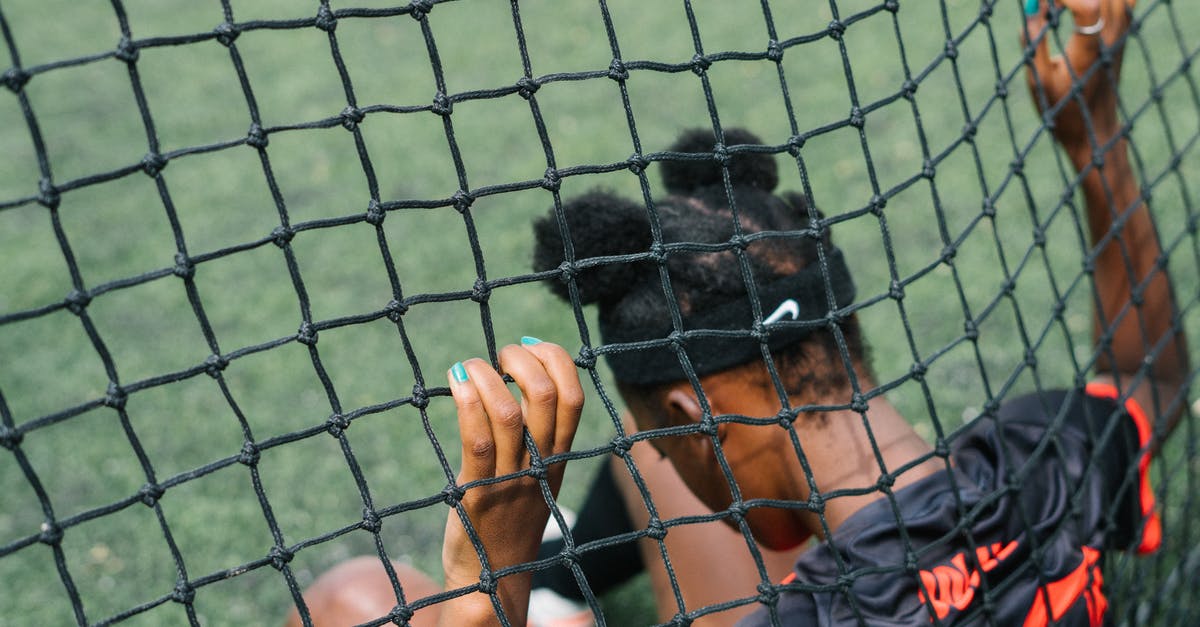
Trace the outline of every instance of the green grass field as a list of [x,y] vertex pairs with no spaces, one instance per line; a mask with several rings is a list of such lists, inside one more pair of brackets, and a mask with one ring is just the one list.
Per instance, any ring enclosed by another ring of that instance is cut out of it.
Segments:
[[[981,23],[979,1],[907,2],[849,23],[841,40],[828,37],[788,47],[779,66],[769,60],[718,60],[706,72],[721,125],[747,127],[771,144],[848,119],[854,99],[866,113],[863,131],[845,126],[809,137],[798,153],[814,200],[827,216],[847,216],[833,228],[856,274],[863,317],[881,381],[903,378],[917,359],[929,361],[930,406],[919,383],[905,382],[888,395],[928,438],[977,415],[988,394],[1067,385],[1090,354],[1090,288],[1080,277],[1079,209],[1058,206],[1067,178],[1028,98],[1020,65],[1020,2],[1005,0]],[[110,379],[79,317],[62,308],[36,317],[19,315],[62,302],[74,285],[48,210],[37,202],[38,156],[18,96],[0,92],[0,406],[24,434],[19,449],[60,521],[128,500],[149,481],[130,441],[133,433],[164,492],[160,508],[192,582],[263,559],[274,543],[246,466],[235,463],[190,480],[187,473],[241,452],[244,432],[218,384],[203,372],[179,382],[153,386],[153,378],[197,367],[211,354],[182,280],[171,273],[179,246],[156,181],[140,172],[85,186],[80,179],[139,164],[150,148],[125,62],[110,57],[74,65],[60,61],[114,51],[122,33],[110,3],[61,0],[2,0],[2,21],[31,79],[24,87],[56,186],[67,186],[56,214],[86,290],[107,286],[85,309],[124,386],[139,388],[127,397],[128,433],[113,408],[95,407],[59,421],[44,418],[104,398]],[[335,122],[328,128],[280,129],[337,117],[348,103],[325,32],[308,27],[248,29],[235,42],[269,138],[269,164],[292,225],[308,224],[290,243],[317,323],[381,311],[393,296],[379,242],[382,233],[405,295],[469,291],[478,277],[463,217],[451,207],[390,210],[380,230],[360,220],[372,197],[352,135]],[[157,46],[158,38],[209,32],[224,19],[220,1],[124,0],[132,38],[141,48],[136,65],[162,154],[173,154],[161,177],[191,257],[266,239],[281,221],[257,151],[246,144],[200,153],[188,148],[243,139],[252,120],[228,49],[214,40]],[[194,286],[223,355],[237,354],[222,375],[257,442],[321,426],[334,410],[305,347],[294,340],[303,316],[282,250],[270,242],[196,264]],[[1142,0],[1143,35],[1127,53],[1123,91],[1142,178],[1149,185],[1194,353],[1200,336],[1200,247],[1195,233],[1200,117],[1196,60],[1200,6]],[[587,80],[545,80],[534,96],[559,168],[624,162],[635,150],[618,83],[603,75],[614,58],[598,3],[523,0],[518,4],[533,77],[599,71]],[[441,386],[450,363],[487,352],[479,304],[463,300],[415,305],[402,318],[418,362],[410,364],[395,325],[385,318],[323,329],[316,348],[344,413],[410,396],[419,372],[429,387]],[[179,576],[154,509],[136,503],[66,528],[61,547],[89,622],[100,622],[171,593]],[[439,396],[429,403],[427,424],[410,405],[361,415],[345,433],[378,509],[437,495],[448,483],[437,452],[457,467],[453,404]],[[261,483],[287,547],[361,521],[364,505],[338,440],[321,432],[261,452]],[[0,626],[73,624],[75,617],[48,545],[19,543],[39,533],[47,516],[15,454],[0,451]],[[359,106],[429,106],[438,88],[419,21],[400,16],[340,18],[334,33]],[[442,119],[430,111],[368,113],[359,126],[383,203],[450,198],[461,186]],[[427,18],[449,95],[510,86],[524,75],[510,2],[462,0],[435,4]],[[469,190],[542,179],[548,165],[528,100],[516,94],[456,101],[450,119]],[[1196,542],[1197,426],[1191,418],[1157,466],[1170,533],[1160,557],[1121,564],[1119,604],[1141,601]],[[643,154],[662,151],[683,128],[712,126],[701,80],[695,73],[632,69],[625,85]],[[529,273],[532,219],[552,205],[551,192],[535,187],[479,197],[470,208],[489,280]],[[685,64],[697,53],[684,2],[608,1],[622,60]],[[291,603],[285,579],[268,564],[196,589],[195,606],[205,625],[272,625]],[[576,350],[583,344],[573,314],[537,283],[495,288],[487,321],[501,344],[530,334]],[[690,4],[704,53],[765,52],[770,38],[760,1],[697,0]],[[390,555],[438,573],[445,507],[439,504],[386,517],[380,535]],[[864,0],[812,3],[775,1],[769,7],[780,42],[823,32],[838,13],[842,19],[880,4]],[[374,550],[372,534],[359,530],[301,549],[290,564],[301,586],[338,560]],[[317,2],[233,1],[236,23],[312,18]],[[652,623],[649,597],[635,584],[604,600],[611,625]],[[640,199],[638,176],[619,170],[563,178],[564,198],[600,185]],[[614,436],[613,419],[592,389],[576,449],[600,448]],[[125,621],[133,626],[185,624],[184,606],[170,601]],[[561,501],[575,507],[600,456],[570,466]],[[891,280],[882,234],[887,226],[913,343],[909,344],[896,302],[886,298]],[[801,167],[783,152],[780,189],[803,189]],[[877,193],[888,198],[881,219],[861,211]],[[1053,320],[1054,290],[1067,294],[1063,325]],[[162,277],[119,289],[115,281],[162,270]],[[978,323],[978,343],[960,341],[968,315]],[[907,73],[919,86],[911,100],[898,98]],[[395,6],[383,0],[333,5],[333,9]],[[1194,589],[1175,610],[1200,612]],[[1020,177],[1009,165],[1032,142]],[[951,242],[958,248],[952,264],[936,263]],[[291,338],[276,348],[242,354],[240,350]],[[661,194],[657,165],[649,166],[650,187]],[[1033,343],[1037,367],[1026,367],[1026,341]],[[0,71],[18,64],[5,48]],[[976,128],[973,142],[960,141],[968,123]],[[996,217],[983,216],[984,198],[991,198]],[[356,218],[352,224],[319,226],[335,218]],[[919,178],[928,160],[937,176]],[[1012,297],[997,297],[1012,278]]]

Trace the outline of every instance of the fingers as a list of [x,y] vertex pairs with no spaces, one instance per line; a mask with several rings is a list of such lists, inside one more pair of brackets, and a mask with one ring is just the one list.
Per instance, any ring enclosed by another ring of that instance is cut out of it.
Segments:
[[489,421],[495,448],[495,475],[502,475],[516,472],[524,468],[527,453],[524,444],[524,421],[520,405],[513,397],[499,373],[486,362],[480,359],[471,359],[462,363],[478,393],[484,411]]
[[493,476],[495,471],[495,445],[492,433],[492,429],[478,392],[463,364],[457,362],[447,374],[450,387],[457,409],[460,437],[462,444],[462,468],[459,480],[465,483]]
[[[577,369],[571,356],[560,346],[546,342],[539,342],[532,338],[526,338],[521,341],[524,349],[535,356],[541,363],[546,373],[553,382],[557,392],[557,402],[554,416],[555,422],[551,453],[561,453],[569,450],[578,426],[584,400],[584,396]],[[546,456],[545,450],[539,442],[539,448]]]
[[[1032,69],[1026,72],[1029,88],[1040,108],[1042,104],[1042,99],[1039,95],[1039,86],[1048,102],[1045,104],[1053,104],[1051,91],[1048,87],[1057,79],[1054,61],[1051,57],[1047,30],[1047,0],[1036,0],[1027,3],[1026,24],[1025,30],[1022,34],[1023,44],[1028,45],[1031,40],[1037,42],[1032,61]],[[1036,6],[1036,10],[1031,13],[1027,10]]]
[[499,362],[503,371],[511,376],[521,391],[525,424],[541,456],[552,455],[556,426],[556,408],[558,401],[558,392],[556,383],[548,374],[541,361],[531,352],[520,346],[508,345],[500,351]]
[[473,359],[455,365],[447,375],[458,413],[462,445],[464,482],[518,472],[529,467],[529,453],[526,449],[524,433],[528,431],[541,457],[568,451],[577,428],[584,398],[573,360],[560,346],[525,337],[522,346],[507,345],[498,353],[501,370],[510,375],[521,391],[521,403],[515,399],[499,373],[483,360]]

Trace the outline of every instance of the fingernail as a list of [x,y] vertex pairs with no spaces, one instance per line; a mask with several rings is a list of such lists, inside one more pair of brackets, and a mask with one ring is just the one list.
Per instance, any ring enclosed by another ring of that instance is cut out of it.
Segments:
[[520,341],[524,345],[529,345],[529,346],[538,344],[543,341],[535,337],[527,336],[523,336]]
[[468,381],[468,374],[461,362],[457,362],[452,366],[451,371],[453,378],[460,383]]
[[1037,13],[1040,4],[1040,0],[1026,0],[1025,5],[1024,11],[1027,16],[1031,16]]

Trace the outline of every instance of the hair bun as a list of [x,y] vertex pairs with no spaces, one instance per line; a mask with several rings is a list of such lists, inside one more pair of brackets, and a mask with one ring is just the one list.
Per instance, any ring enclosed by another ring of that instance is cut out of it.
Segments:
[[[628,200],[602,190],[593,190],[562,205],[572,241],[575,260],[598,257],[648,252],[653,240],[645,208]],[[581,269],[575,277],[582,304],[620,300],[647,273],[648,265],[645,261],[602,264]],[[555,211],[552,207],[548,214],[534,222],[535,244],[533,266],[535,271],[541,272],[558,268],[564,260],[564,244]],[[564,281],[548,282],[551,291],[565,300],[569,300],[569,285]]]
[[[711,156],[716,142],[715,136],[711,130],[693,129],[684,132],[669,149],[673,152],[688,153],[708,153],[708,158],[701,157],[693,160],[669,160],[661,162],[664,185],[670,193],[688,194],[698,189],[723,183],[722,168]],[[773,155],[769,154],[741,152],[731,155],[728,165],[731,183],[735,186],[751,186],[770,193],[778,183],[778,171]],[[761,139],[748,131],[737,127],[724,132],[725,146],[744,144],[762,144]]]

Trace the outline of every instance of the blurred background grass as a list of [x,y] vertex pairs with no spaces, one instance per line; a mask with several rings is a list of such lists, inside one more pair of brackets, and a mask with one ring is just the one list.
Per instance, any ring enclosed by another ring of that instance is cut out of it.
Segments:
[[[849,255],[863,301],[888,293],[891,278],[879,218],[861,211],[877,192],[888,197],[883,217],[904,289],[911,346],[895,302],[886,298],[861,311],[882,382],[903,377],[917,359],[930,360],[927,392],[911,381],[888,394],[927,438],[977,415],[990,392],[1067,385],[1089,355],[1090,289],[1079,283],[1069,294],[1063,326],[1053,322],[1054,293],[1078,281],[1081,252],[1074,209],[1055,210],[1066,179],[1025,92],[1019,44],[1020,2],[982,4],[966,0],[905,3],[849,23],[840,42],[828,36],[786,49],[780,66],[791,96],[785,103],[775,62],[719,60],[707,71],[721,125],[746,127],[777,146],[793,135],[787,104],[801,133],[848,119],[852,90],[867,113],[863,134],[847,126],[809,138],[799,153],[815,203],[829,216],[846,216],[833,235]],[[121,33],[110,3],[61,0],[4,0],[0,10],[30,81],[25,87],[56,184],[137,164],[149,148],[124,64],[114,58],[58,67],[60,61],[114,50]],[[1198,117],[1195,59],[1200,9],[1193,4],[1144,1],[1142,38],[1127,54],[1123,93],[1144,180],[1154,181],[1154,208],[1166,242],[1178,241],[1169,258],[1194,349],[1200,329],[1194,206]],[[87,289],[173,266],[176,243],[153,179],[138,173],[63,193],[58,215]],[[38,194],[37,156],[18,99],[9,92],[0,105],[0,317],[61,302],[73,286],[47,210],[35,202],[12,202]],[[141,49],[137,65],[163,152],[244,138],[251,119],[228,50],[214,40]],[[68,528],[61,545],[90,622],[100,621],[171,592],[178,575],[152,509],[136,504]],[[77,316],[63,310],[0,325],[0,394],[17,426],[105,396],[108,378]],[[280,221],[255,150],[243,145],[173,158],[162,173],[192,256],[266,238]],[[114,410],[102,407],[25,433],[21,447],[60,520],[129,498],[147,481]],[[181,282],[168,272],[163,278],[96,296],[88,309],[125,385],[197,366],[210,354]],[[167,489],[161,506],[192,580],[263,558],[273,544],[246,467],[236,464]],[[126,411],[160,483],[240,452],[243,432],[215,382],[204,375],[132,393]],[[267,129],[336,117],[347,104],[324,31],[310,28],[244,31],[235,41]],[[430,438],[417,410],[406,406],[357,418],[345,433],[379,508],[438,494],[447,483],[435,446],[457,467],[453,407],[436,397],[428,407]],[[198,264],[194,280],[223,353],[295,335],[301,313],[280,249],[269,244]],[[261,453],[263,487],[288,547],[361,520],[363,504],[337,440],[321,433]],[[267,151],[292,223],[361,215],[371,199],[351,134],[337,127],[273,132]],[[437,89],[420,23],[404,16],[339,19],[335,33],[360,105],[427,106]],[[379,311],[392,297],[374,227],[361,223],[303,231],[291,242],[317,321]],[[511,86],[523,75],[510,2],[463,0],[435,4],[428,17],[449,94]],[[223,375],[258,441],[321,425],[332,411],[304,346],[294,342],[233,360]],[[441,119],[431,113],[377,112],[359,125],[385,201],[447,198],[460,188]],[[542,84],[536,95],[559,168],[624,161],[635,151],[617,83],[604,77]],[[547,166],[527,100],[515,95],[455,103],[451,118],[470,188],[541,179]],[[462,215],[448,208],[391,210],[382,226],[406,295],[469,290],[477,277]],[[416,380],[394,324],[384,319],[322,331],[317,347],[345,412],[409,396]],[[608,69],[613,56],[596,3],[523,0],[518,4],[534,76]],[[1167,550],[1154,559],[1122,564],[1117,584],[1134,603],[1194,545],[1195,426],[1189,418],[1157,472],[1166,494]],[[682,129],[712,125],[697,75],[639,69],[626,82],[643,153],[664,150]],[[0,625],[49,625],[75,622],[49,547],[35,544],[0,556]],[[532,220],[552,203],[551,193],[536,189],[480,197],[471,208],[490,279],[528,273]],[[479,305],[459,301],[416,305],[403,318],[427,385],[438,386],[451,362],[486,353]],[[684,3],[607,1],[622,59],[686,64],[696,53]],[[197,589],[195,607],[206,625],[274,624],[291,603],[284,577],[268,565]],[[536,283],[495,289],[489,319],[501,344],[531,334],[578,350],[582,339],[571,312]],[[766,51],[769,38],[761,2],[698,0],[691,3],[704,52]],[[133,40],[206,32],[224,20],[220,2],[125,0]],[[444,505],[386,517],[381,534],[390,555],[438,573]],[[37,534],[46,517],[15,455],[0,453],[0,548]],[[878,2],[771,3],[778,41],[820,33],[834,20],[878,7]],[[291,565],[301,586],[338,560],[374,550],[370,533],[358,531],[298,551]],[[259,0],[231,3],[236,22],[311,18],[317,3]],[[611,625],[652,622],[649,598],[636,583],[604,601]],[[564,178],[564,197],[601,185],[639,199],[638,177],[621,171]],[[602,447],[614,434],[613,420],[592,392],[576,449]],[[576,507],[599,457],[570,466],[561,501]],[[186,623],[182,605],[169,602],[126,621],[137,626]],[[784,153],[781,189],[803,189],[801,169]],[[977,348],[961,340],[968,310],[979,326]],[[912,99],[888,101],[906,81],[906,68],[918,87]],[[1019,176],[1012,175],[1016,147],[1033,143]],[[1029,369],[1020,328],[1039,344]],[[950,242],[959,245],[952,265],[936,263]],[[386,0],[365,0],[332,7],[388,7]],[[937,176],[913,182],[932,158]],[[997,298],[1009,276],[1016,276],[1011,298]],[[997,208],[994,220],[982,216],[985,197]],[[959,141],[968,123],[977,129],[973,142]],[[658,194],[657,165],[649,166],[651,185]],[[5,50],[0,69],[16,65]]]

